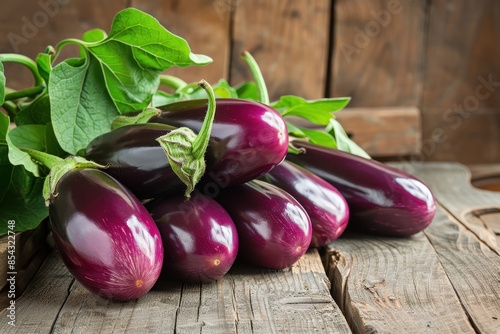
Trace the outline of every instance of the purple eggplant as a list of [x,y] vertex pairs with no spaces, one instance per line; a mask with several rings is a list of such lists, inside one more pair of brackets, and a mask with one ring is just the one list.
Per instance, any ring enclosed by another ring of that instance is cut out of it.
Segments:
[[[285,158],[288,148],[288,134],[285,121],[278,111],[266,105],[252,101],[240,99],[217,99],[215,117],[212,127],[211,138],[206,155],[207,163],[207,171],[203,181],[205,194],[216,194],[219,190],[227,187],[244,183],[262,176]],[[149,122],[163,123],[178,127],[187,127],[196,132],[200,130],[206,113],[207,105],[207,100],[200,99],[179,102],[159,107],[163,111],[160,115],[152,118]]]
[[86,152],[87,159],[104,165],[108,164],[107,173],[115,178],[130,190],[140,199],[154,198],[164,195],[181,193],[185,186],[171,168],[165,152],[155,139],[171,131],[174,127],[162,124],[137,124],[121,127],[95,138],[88,146]]
[[305,149],[305,153],[295,155],[289,153],[287,160],[294,162],[319,176],[337,188],[347,201],[350,211],[349,229],[354,228],[364,232],[387,236],[395,236],[400,237],[409,236],[424,230],[432,221],[436,208],[433,195],[427,186],[411,174],[374,160],[363,158],[353,154],[300,141],[294,141],[293,144],[298,148]]
[[291,162],[285,160],[265,175],[262,179],[284,190],[294,197],[304,208],[310,217],[312,225],[312,236],[311,247],[321,247],[339,238],[346,228],[349,218],[349,209],[346,201],[337,189],[313,173]]
[[94,293],[109,299],[125,301],[141,297],[151,289],[159,277],[163,262],[163,247],[159,231],[146,209],[133,194],[114,179],[102,171],[94,169],[73,169],[62,177],[56,187],[56,195],[52,197],[49,206],[50,223],[56,245],[67,268],[83,286]]
[[290,267],[305,253],[311,243],[312,231],[311,222],[305,210],[292,196],[276,186],[256,180],[245,184],[226,189],[215,198],[227,210],[234,222],[238,232],[240,248],[239,255],[247,261],[262,267],[280,269]]
[[229,214],[214,200],[199,193],[195,192],[189,199],[181,195],[159,199],[147,205],[149,211],[156,222],[163,240],[165,255],[161,280],[178,280],[194,282],[210,282],[219,279],[230,269],[236,258],[238,250],[238,238],[236,228]]

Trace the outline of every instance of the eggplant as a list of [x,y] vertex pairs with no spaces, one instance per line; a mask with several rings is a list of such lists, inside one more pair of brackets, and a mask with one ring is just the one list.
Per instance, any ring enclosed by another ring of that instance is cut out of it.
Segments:
[[163,124],[135,124],[118,128],[95,138],[88,146],[86,150],[86,158],[100,164],[107,165],[106,173],[112,176],[130,190],[140,199],[147,199],[172,194],[181,193],[185,186],[171,168],[165,152],[156,139],[176,128]]
[[227,212],[214,200],[196,191],[189,199],[181,195],[159,199],[146,206],[158,226],[163,242],[165,254],[161,280],[178,280],[192,282],[211,282],[220,278],[228,272],[236,258],[238,250],[238,237],[235,225]]
[[310,247],[322,247],[339,238],[347,227],[349,216],[349,208],[346,201],[337,189],[324,180],[313,173],[291,162],[285,160],[265,175],[262,180],[270,183],[284,190],[294,197],[304,208],[311,220],[312,228],[312,239]]
[[365,158],[346,152],[301,141],[294,141],[293,145],[306,151],[300,154],[289,154],[286,159],[295,163],[309,170],[325,180],[338,189],[347,201],[350,211],[349,227],[363,232],[386,236],[403,237],[415,234],[423,230],[432,222],[436,208],[435,201],[432,193],[424,183],[411,174],[374,160]]
[[311,221],[303,207],[289,194],[277,187],[261,181],[256,180],[245,184],[225,189],[215,198],[227,211],[235,223],[239,238],[239,251],[238,256],[246,261],[255,265],[268,268],[281,269],[289,267],[295,263],[306,251],[311,243],[312,231]]
[[141,297],[151,289],[159,277],[163,262],[163,247],[159,231],[146,209],[132,193],[112,177],[100,170],[86,168],[82,169],[74,169],[62,176],[55,189],[56,195],[51,197],[49,205],[49,216],[55,244],[67,268],[83,286],[92,292],[108,299],[126,301]]
[[[250,181],[263,175],[285,159],[288,148],[288,133],[284,119],[275,109],[261,103],[248,100],[223,98],[216,100],[216,112],[206,156],[207,164],[207,171],[201,182],[203,186],[203,193],[215,196],[221,189]],[[160,115],[149,119],[153,123],[161,123],[179,127],[187,127],[196,132],[200,130],[206,113],[208,100],[204,99],[198,99],[174,103],[158,107],[162,111]]]

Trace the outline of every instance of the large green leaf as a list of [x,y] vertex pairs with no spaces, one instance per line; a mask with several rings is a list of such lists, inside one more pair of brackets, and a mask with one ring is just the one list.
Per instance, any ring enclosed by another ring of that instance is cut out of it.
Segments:
[[192,65],[205,65],[212,61],[210,57],[191,53],[189,46],[185,40],[169,32],[153,17],[134,8],[128,8],[118,13],[114,18],[109,36],[100,42],[88,45],[88,50],[98,61],[106,82],[106,87],[118,110],[122,113],[133,110],[142,110],[150,103],[153,95],[159,84],[159,73],[173,66],[185,67]]
[[332,113],[343,109],[349,102],[351,98],[328,98],[309,101],[297,96],[286,95],[288,96],[282,96],[278,101],[271,103],[271,106],[278,110],[283,116],[298,116],[320,125],[327,125],[333,117]]
[[110,125],[112,121],[118,114],[114,104],[106,90],[105,82],[101,72],[100,63],[91,55],[86,59],[69,59],[59,64],[52,69],[49,85],[51,114],[52,123],[57,140],[63,149],[70,154],[75,154],[81,150],[86,148],[89,142],[96,137],[110,130]]
[[48,94],[43,94],[39,96],[17,114],[15,118],[15,122],[17,126],[29,124],[39,124],[44,125],[50,122],[50,100]]
[[[9,184],[3,197],[0,202],[0,221],[5,222],[11,220],[15,221],[15,231],[23,231],[35,228],[39,225],[41,221],[47,217],[48,213],[48,208],[46,207],[44,199],[42,195],[43,179],[36,177],[21,166],[16,166],[11,169],[9,180]],[[0,226],[0,235],[7,234],[7,223],[2,223]]]

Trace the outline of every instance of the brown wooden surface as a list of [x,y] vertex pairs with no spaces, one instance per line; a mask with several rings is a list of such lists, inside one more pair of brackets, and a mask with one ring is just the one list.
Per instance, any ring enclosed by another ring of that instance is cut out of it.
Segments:
[[425,1],[345,0],[337,0],[335,5],[334,50],[332,70],[332,78],[330,96],[352,96],[352,101],[350,105],[354,107],[367,107],[414,106],[418,105],[421,86],[421,68],[423,64],[423,47],[425,31]]
[[251,77],[248,67],[241,59],[241,53],[246,50],[251,53],[260,65],[270,93],[271,100],[277,100],[279,96],[293,94],[309,99],[319,98],[324,96],[327,79],[327,67],[330,9],[330,1],[326,0],[298,1],[287,0],[279,1],[256,0],[252,1],[236,1],[233,29],[233,43],[231,59],[231,82],[236,84],[242,81],[250,81]]

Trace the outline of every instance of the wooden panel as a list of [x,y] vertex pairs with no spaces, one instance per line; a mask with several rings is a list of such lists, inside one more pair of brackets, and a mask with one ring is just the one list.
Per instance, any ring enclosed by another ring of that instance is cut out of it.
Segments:
[[422,141],[422,151],[419,157],[415,157],[419,160],[444,161],[454,161],[466,164],[489,163],[494,163],[500,161],[500,110],[483,110],[479,112],[469,113],[465,110],[461,113],[454,114],[446,112],[443,114],[423,110],[422,119],[423,126]]
[[[126,6],[127,0],[113,1],[90,0],[86,1],[48,0],[41,1],[30,0],[28,1],[9,1],[2,3],[2,9],[0,13],[0,29],[3,33],[0,39],[0,53],[12,52],[19,53],[35,58],[37,54],[44,51],[47,45],[54,45],[66,38],[81,38],[82,33],[90,29],[99,28],[109,31],[112,19],[117,12]],[[19,65],[6,64],[7,85],[15,89],[25,88],[31,86],[33,81],[30,73]],[[76,48],[70,48],[63,56],[78,54]]]
[[[64,333],[103,332],[110,333],[137,332],[214,333],[351,333],[346,321],[330,295],[328,283],[318,252],[311,249],[290,269],[280,270],[268,270],[246,265],[239,262],[219,281],[209,284],[158,283],[153,290],[138,300],[125,303],[108,301],[89,292],[73,280],[55,253],[51,257],[27,292],[16,304],[16,327],[9,326],[4,322],[0,322],[0,331],[7,333],[46,332]],[[3,310],[0,317],[5,317],[7,311]]]
[[193,52],[208,55],[215,61],[211,64],[206,66],[181,69],[177,68],[168,69],[167,73],[180,77],[188,82],[195,82],[204,79],[211,83],[215,83],[221,78],[228,78],[229,57],[231,2],[223,0],[216,1],[196,0],[189,1],[167,0],[150,0],[146,1],[132,0],[132,5],[137,8],[149,13],[159,20],[161,24],[173,33],[182,37],[187,40]]
[[494,108],[500,108],[500,63],[497,58],[500,53],[500,2],[493,0],[470,1],[466,0],[437,0],[431,2],[429,17],[429,29],[427,46],[422,107],[430,112],[443,113],[445,109],[451,108],[456,104],[468,104],[471,109]]
[[326,265],[327,272],[332,284],[332,291],[334,298],[341,308],[354,332],[359,333],[475,333],[462,309],[461,305],[433,248],[422,232],[410,238],[389,238],[365,236],[356,234],[348,234],[329,245],[329,260]]
[[257,0],[248,1],[237,1],[235,9],[233,45],[231,66],[231,82],[235,84],[252,79],[245,62],[241,60],[241,53],[246,50],[252,54],[260,66],[272,100],[284,95],[293,94],[309,99],[319,98],[324,96],[327,73],[328,41],[329,32],[330,0],[315,0],[301,1],[293,0],[279,1]]
[[351,107],[359,107],[417,106],[419,101],[421,76],[420,69],[423,63],[422,52],[424,36],[425,11],[426,1],[363,0],[336,0],[335,5],[334,50],[332,70],[331,96],[352,96]]

